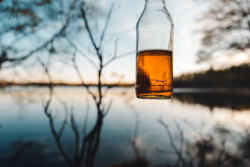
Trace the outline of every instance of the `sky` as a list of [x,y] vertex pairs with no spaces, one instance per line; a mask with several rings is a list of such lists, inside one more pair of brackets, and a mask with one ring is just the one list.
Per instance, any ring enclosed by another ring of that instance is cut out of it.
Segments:
[[[196,63],[196,54],[199,48],[199,34],[195,32],[196,26],[196,21],[199,17],[206,6],[196,2],[192,0],[166,0],[166,6],[172,17],[174,21],[174,76],[178,76],[184,73],[187,73],[202,70],[209,68],[209,66],[205,64],[201,65]],[[135,30],[136,23],[144,7],[145,0],[125,0],[127,1],[119,0],[114,1],[118,4],[118,8],[115,9],[111,24],[109,31],[110,33],[115,32],[125,32],[120,38],[119,52],[124,53],[135,50],[136,44],[136,28]],[[107,73],[112,74],[112,70],[119,74],[124,74],[125,77],[124,80],[130,82],[134,82],[135,78],[136,55],[134,54],[124,58],[123,58],[115,62],[108,67],[107,68]],[[105,8],[108,8],[110,4],[110,0],[101,0],[101,6],[105,6]]]
[[[199,34],[195,32],[197,29],[197,24],[196,20],[200,17],[202,12],[207,7],[206,3],[202,3],[192,0],[166,0],[166,6],[172,17],[174,22],[174,48],[173,52],[174,68],[174,76],[179,76],[184,73],[189,73],[202,70],[206,70],[210,67],[206,64],[196,64],[196,54],[200,46]],[[115,2],[115,6],[103,45],[105,46],[103,52],[105,55],[104,62],[110,58],[114,49],[114,43],[112,42],[115,38],[119,38],[118,51],[118,55],[130,52],[136,50],[136,23],[144,8],[145,0],[96,0],[101,8],[107,11],[113,2]],[[108,66],[104,68],[103,77],[103,82],[115,82],[123,77],[122,82],[128,83],[135,82],[136,68],[136,56],[135,52],[133,54],[117,60],[112,63]],[[18,73],[18,78],[13,77],[13,74],[8,73],[8,70],[0,72],[0,77],[9,78],[20,81],[32,82],[37,80],[44,81],[44,73],[41,72],[41,68],[35,68],[31,70],[29,65],[24,65],[16,69],[13,73]],[[73,68],[59,61],[55,58],[53,61],[53,71],[50,73],[55,81],[70,82],[72,83],[79,82],[77,75]],[[97,71],[83,58],[79,57],[77,60],[77,64],[79,65],[82,75],[86,82],[97,82]],[[86,33],[85,36],[78,37],[80,41],[90,41]],[[94,22],[96,20],[90,20],[90,22]]]

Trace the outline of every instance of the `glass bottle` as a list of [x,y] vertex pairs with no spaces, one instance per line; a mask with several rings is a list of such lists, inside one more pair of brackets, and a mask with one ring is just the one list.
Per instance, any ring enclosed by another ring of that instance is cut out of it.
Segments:
[[173,21],[168,11],[165,6],[165,0],[146,0],[145,6],[143,11],[137,23],[136,30],[137,35],[136,64],[136,97],[144,99],[168,99],[172,97],[173,91],[173,38],[174,26]]

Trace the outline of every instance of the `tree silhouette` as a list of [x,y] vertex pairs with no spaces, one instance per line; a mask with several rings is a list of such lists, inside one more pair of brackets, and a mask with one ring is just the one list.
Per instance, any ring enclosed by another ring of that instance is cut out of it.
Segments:
[[42,52],[45,58],[44,54],[56,54],[62,56],[62,53],[72,53],[70,49],[70,43],[64,42],[66,37],[74,37],[85,31],[85,30],[81,23],[81,14],[80,9],[83,5],[91,17],[97,16],[100,10],[96,10],[97,6],[90,3],[82,3],[82,0],[71,0],[67,1],[61,0],[54,1],[50,0],[35,0],[37,1],[29,0],[25,1],[13,0],[1,0],[0,5],[0,71],[4,68],[13,68],[13,66],[17,65],[26,60],[37,55],[36,53]]
[[200,31],[202,34],[201,43],[202,47],[198,53],[198,62],[209,62],[213,58],[214,54],[219,53],[226,55],[232,55],[239,52],[247,52],[250,48],[250,4],[249,0],[213,0],[208,8],[203,14],[199,21],[203,25],[200,27]]
[[[50,60],[49,58],[46,64],[42,59],[38,59],[38,60],[43,68],[49,82],[48,86],[49,90],[49,97],[43,106],[43,110],[49,121],[51,132],[55,140],[57,146],[62,156],[69,166],[74,167],[90,167],[94,166],[95,159],[100,143],[100,139],[103,122],[105,117],[108,113],[111,107],[113,100],[111,99],[107,105],[103,101],[106,96],[108,91],[111,87],[104,88],[102,80],[103,69],[115,60],[130,54],[130,52],[126,54],[117,55],[118,40],[115,40],[114,45],[114,51],[113,56],[106,60],[103,52],[104,48],[103,44],[108,26],[109,24],[114,7],[113,3],[108,12],[106,17],[104,26],[100,34],[99,38],[94,38],[93,31],[90,27],[90,22],[87,16],[87,11],[83,4],[80,10],[81,12],[81,17],[86,29],[92,48],[94,48],[95,52],[94,56],[97,58],[97,63],[88,58],[85,54],[83,54],[78,46],[73,43],[71,39],[67,37],[65,38],[74,50],[72,57],[72,66],[73,66],[82,86],[86,89],[88,94],[92,99],[95,105],[96,109],[96,119],[94,124],[91,129],[87,132],[87,116],[86,116],[83,129],[80,129],[75,119],[72,109],[64,102],[57,98],[61,103],[64,108],[65,114],[65,118],[61,125],[59,129],[56,128],[52,109],[51,108],[51,104],[55,97],[53,79],[50,74],[49,66],[50,64]],[[76,61],[77,53],[85,57],[89,63],[95,67],[97,74],[97,80],[98,82],[96,87],[97,91],[93,91],[89,86],[84,80],[80,70]],[[67,153],[65,148],[61,141],[63,133],[65,129],[67,124],[69,124],[71,129],[74,132],[75,150],[73,158]],[[67,116],[70,115],[70,118]]]

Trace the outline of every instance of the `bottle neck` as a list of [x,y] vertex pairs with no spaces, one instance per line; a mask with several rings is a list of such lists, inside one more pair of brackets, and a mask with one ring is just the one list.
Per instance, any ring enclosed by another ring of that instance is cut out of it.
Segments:
[[165,0],[146,0],[146,3],[145,7],[165,7]]

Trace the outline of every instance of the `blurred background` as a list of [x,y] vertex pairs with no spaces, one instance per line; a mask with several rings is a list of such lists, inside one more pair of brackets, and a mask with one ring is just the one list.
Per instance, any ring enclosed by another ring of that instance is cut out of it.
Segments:
[[57,165],[68,167],[88,167],[97,166],[114,167],[118,166],[159,167],[237,167],[250,166],[250,52],[250,0],[212,0],[208,2],[201,0],[166,0],[166,5],[174,21],[175,30],[174,41],[174,97],[170,100],[141,100],[136,98],[134,89],[136,69],[136,23],[145,6],[145,0],[53,0],[0,0],[0,167],[48,167]]

